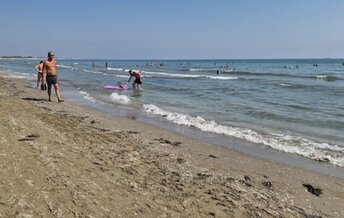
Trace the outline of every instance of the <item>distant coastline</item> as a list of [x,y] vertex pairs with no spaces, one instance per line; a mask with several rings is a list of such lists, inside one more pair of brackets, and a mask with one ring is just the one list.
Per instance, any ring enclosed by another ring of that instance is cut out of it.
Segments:
[[0,58],[34,58],[36,57],[30,56],[25,56],[15,55],[13,56],[0,56]]
[[11,56],[3,55],[5,56],[0,56],[0,59],[34,59],[43,58],[41,57],[31,56],[27,56],[15,55]]
[[[255,58],[150,58],[134,59],[136,58],[131,59],[123,58],[125,59],[107,58],[87,58],[59,57],[59,59],[81,60],[103,60],[124,61],[149,61],[153,60],[166,61],[208,61],[217,60],[221,61],[228,60],[239,61],[237,60],[244,61],[248,61],[252,60],[256,61],[277,60],[275,61],[286,60],[340,60],[344,60],[344,57],[338,57],[308,58]],[[28,55],[29,56],[16,55],[1,55],[0,59],[43,59],[47,57],[45,57],[34,56]]]

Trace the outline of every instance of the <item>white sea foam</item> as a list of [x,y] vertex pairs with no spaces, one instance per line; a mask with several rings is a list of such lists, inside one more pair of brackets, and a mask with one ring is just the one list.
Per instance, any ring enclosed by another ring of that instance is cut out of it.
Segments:
[[80,64],[76,62],[72,63],[75,65],[79,65]]
[[102,72],[97,71],[93,71],[84,69],[82,71],[96,74],[102,74]]
[[14,73],[25,76],[32,76],[32,75],[28,73],[14,72]]
[[157,75],[174,78],[205,78],[219,80],[233,80],[238,79],[238,77],[234,77],[218,76],[198,75],[200,74],[180,74],[172,73],[160,72],[156,72],[142,71],[143,73],[153,75]]
[[236,70],[232,69],[228,69],[230,70],[221,70],[221,72],[228,73],[234,72]]
[[32,77],[33,76],[37,76],[36,72],[35,74],[26,73],[15,71],[13,71],[9,69],[8,69],[4,71],[9,73],[2,74],[8,78],[27,78],[28,76]]
[[208,132],[227,135],[246,140],[247,141],[259,144],[263,144],[278,150],[289,153],[293,153],[317,160],[329,161],[331,163],[338,166],[344,167],[344,147],[336,145],[331,145],[327,143],[321,143],[317,142],[297,136],[273,133],[262,133],[249,129],[237,127],[220,125],[213,121],[209,121],[199,116],[195,117],[183,114],[166,111],[154,105],[148,104],[144,106],[144,112],[150,113],[161,116],[170,121],[179,125],[194,127],[203,131]]
[[294,86],[292,84],[284,83],[279,84],[282,86],[289,87]]
[[120,71],[124,71],[124,69],[122,68],[113,68],[109,67],[106,69],[111,70]]
[[26,79],[31,78],[29,79],[37,77],[37,74],[24,73],[16,71],[8,70],[5,71],[10,73],[8,74],[6,74],[2,77],[9,78],[17,78],[24,79],[24,78]]
[[315,77],[318,79],[325,79],[329,76],[325,75],[316,75]]
[[192,68],[188,70],[192,72],[203,71],[209,71],[206,69],[196,69]]
[[154,75],[160,75],[168,77],[175,77],[188,78],[192,78],[203,77],[203,75],[199,75],[183,74],[168,73],[162,72],[156,72],[142,71],[142,73]]
[[114,75],[114,77],[126,78],[130,78],[129,77],[128,75]]
[[130,98],[125,95],[119,95],[118,93],[114,92],[110,95],[110,97],[114,102],[122,104],[128,104],[130,102]]
[[217,80],[215,79],[220,80],[236,80],[240,78],[236,77],[231,77],[217,76],[206,76],[206,78],[214,79]]
[[334,81],[340,79],[336,77],[337,76],[325,75],[316,75],[315,78],[319,80],[330,81]]
[[73,66],[63,65],[57,65],[58,67],[71,69],[72,67]]
[[18,78],[22,79],[27,78],[25,76],[15,75],[0,75],[4,78]]
[[107,75],[108,75],[108,74],[98,71],[93,71],[84,69],[81,71],[95,74]]
[[90,95],[90,94],[84,91],[79,91],[79,94],[83,95],[83,99],[84,98],[90,101],[95,103],[97,101],[91,96]]

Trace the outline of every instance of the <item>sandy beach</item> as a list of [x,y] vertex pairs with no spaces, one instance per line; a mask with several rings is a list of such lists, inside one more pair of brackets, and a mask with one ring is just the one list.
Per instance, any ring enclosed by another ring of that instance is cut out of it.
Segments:
[[0,73],[0,157],[0,217],[183,217],[344,217],[344,180],[274,163],[190,138],[137,121],[132,117],[114,117],[89,108],[80,107],[67,100],[60,104],[53,93],[53,102],[48,102],[46,93],[37,89],[33,89],[28,81],[8,77],[5,73]]

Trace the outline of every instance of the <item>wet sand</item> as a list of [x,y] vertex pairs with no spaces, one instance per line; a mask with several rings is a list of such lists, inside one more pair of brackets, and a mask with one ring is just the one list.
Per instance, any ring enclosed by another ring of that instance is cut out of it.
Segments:
[[344,217],[344,180],[274,163],[190,138],[124,117],[115,117],[84,107],[75,106],[67,100],[59,104],[53,93],[52,102],[48,102],[46,92],[31,88],[31,84],[24,80],[6,77],[4,73],[0,73],[0,189],[0,217]]

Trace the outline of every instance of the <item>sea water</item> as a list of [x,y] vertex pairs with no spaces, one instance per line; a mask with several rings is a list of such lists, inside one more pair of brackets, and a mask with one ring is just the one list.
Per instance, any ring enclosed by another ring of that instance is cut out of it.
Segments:
[[[138,111],[152,118],[164,119],[174,125],[195,129],[220,136],[232,137],[261,146],[266,146],[284,152],[296,154],[319,161],[327,162],[340,167],[344,167],[344,60],[340,59],[232,60],[98,60],[58,59],[58,70],[62,93],[68,101],[68,94],[100,106],[105,105],[130,111]],[[35,86],[36,74],[34,67],[40,59],[1,59],[0,64],[0,70],[7,71],[10,75],[28,78]],[[102,88],[106,85],[113,85],[119,82],[126,82],[129,78],[128,73],[129,69],[140,70],[143,78],[142,91],[136,91],[131,88],[127,91],[107,91]]]

